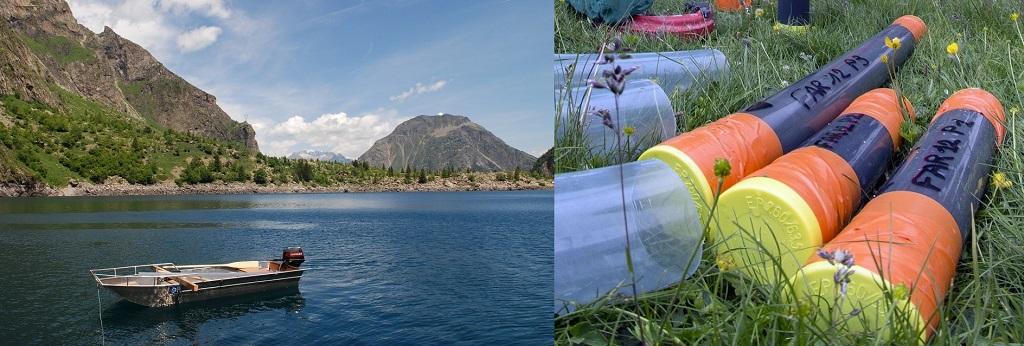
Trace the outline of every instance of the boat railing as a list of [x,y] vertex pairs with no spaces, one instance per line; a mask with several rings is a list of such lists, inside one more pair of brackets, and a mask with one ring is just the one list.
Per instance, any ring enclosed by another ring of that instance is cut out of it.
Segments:
[[[147,286],[145,281],[152,280],[151,286],[159,285],[166,278],[191,275],[187,273],[163,272],[157,271],[157,268],[178,270],[178,267],[173,263],[156,263],[152,264],[148,264],[118,267],[95,269],[91,269],[90,272],[96,282],[101,285],[119,284],[122,279],[126,287],[130,283],[134,286]],[[144,276],[140,276],[139,273],[155,273],[160,275]]]

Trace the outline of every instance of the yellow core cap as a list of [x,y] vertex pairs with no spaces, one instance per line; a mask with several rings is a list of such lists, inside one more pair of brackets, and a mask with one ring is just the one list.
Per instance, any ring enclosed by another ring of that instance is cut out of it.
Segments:
[[697,163],[687,155],[681,151],[671,146],[665,145],[656,145],[643,153],[639,158],[640,160],[651,159],[657,159],[666,163],[681,179],[687,187],[696,206],[699,214],[701,218],[702,224],[708,220],[713,194],[712,188]]
[[[861,332],[881,336],[881,339],[888,339],[901,329],[914,331],[918,336],[918,343],[922,344],[926,341],[925,322],[917,308],[909,299],[909,288],[906,288],[905,297],[886,298],[885,291],[899,291],[890,283],[874,272],[858,265],[853,265],[846,294],[838,308],[832,309],[839,300],[840,293],[833,277],[841,264],[831,264],[826,261],[818,261],[803,267],[792,279],[793,295],[785,297],[791,301],[794,297],[800,306],[809,306],[812,320],[821,328],[830,328],[833,321],[845,321],[840,328],[845,328],[846,333],[857,333]],[[855,316],[852,314],[855,308],[860,310]]]
[[710,237],[718,244],[718,264],[722,270],[740,270],[759,282],[772,284],[789,279],[822,244],[818,221],[809,205],[791,188],[776,180],[765,177],[749,177],[723,193],[718,202],[717,220],[712,224]]

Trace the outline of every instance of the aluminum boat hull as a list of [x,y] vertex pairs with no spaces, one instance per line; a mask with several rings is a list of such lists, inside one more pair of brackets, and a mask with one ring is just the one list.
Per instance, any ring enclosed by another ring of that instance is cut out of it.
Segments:
[[[195,282],[196,290],[186,285],[173,282],[164,282],[153,285],[139,285],[131,279],[113,278],[101,280],[101,285],[117,294],[124,299],[133,303],[149,307],[165,307],[207,300],[267,291],[297,286],[305,269],[295,269],[282,271],[265,271],[254,273],[239,273],[235,276],[230,276],[218,279],[210,279]],[[135,280],[143,279],[136,276]]]

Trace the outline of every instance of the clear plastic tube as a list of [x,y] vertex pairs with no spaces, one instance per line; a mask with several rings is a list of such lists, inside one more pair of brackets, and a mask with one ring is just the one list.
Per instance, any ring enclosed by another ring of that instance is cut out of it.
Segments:
[[587,304],[613,291],[629,296],[633,293],[626,257],[626,234],[624,225],[622,195],[624,190],[626,205],[626,219],[629,225],[630,250],[638,294],[665,288],[693,274],[700,261],[702,249],[702,226],[688,189],[665,163],[659,160],[643,160],[622,165],[622,179],[625,184],[620,184],[620,167],[614,166],[557,175],[555,179],[554,308],[556,315],[574,311],[574,304]]
[[591,114],[595,110],[608,109],[614,117],[616,109],[614,93],[606,89],[595,89],[588,87],[556,90],[555,97],[563,103],[559,109],[560,124],[557,129],[559,138],[575,131],[576,126],[580,129],[591,153],[612,152],[616,150],[616,130],[620,131],[628,126],[634,129],[634,134],[628,137],[623,134],[622,145],[630,152],[638,153],[675,135],[677,130],[674,112],[670,100],[661,87],[649,80],[628,81],[623,93],[619,98],[619,119],[621,123],[616,126],[614,130],[604,125],[601,119]]
[[[724,79],[729,70],[729,65],[724,53],[715,49],[701,49],[703,50],[633,53],[626,57],[619,57],[615,62],[625,67],[634,66],[640,67],[630,75],[630,79],[652,79],[666,91],[670,95],[677,89],[684,90],[694,86],[700,86],[710,81]],[[554,54],[554,89],[577,87],[586,85],[588,79],[595,79],[601,70],[609,65],[598,65],[599,58],[598,54]]]

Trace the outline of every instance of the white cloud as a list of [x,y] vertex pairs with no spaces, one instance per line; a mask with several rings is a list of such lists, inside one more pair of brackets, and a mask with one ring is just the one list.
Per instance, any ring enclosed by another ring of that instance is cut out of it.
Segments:
[[191,52],[202,49],[216,42],[222,31],[221,27],[211,26],[203,26],[181,34],[177,38],[177,46],[184,52]]
[[189,31],[175,24],[182,22],[171,16],[193,12],[223,21],[234,14],[221,0],[120,0],[115,1],[93,0],[67,0],[75,17],[80,23],[96,33],[102,32],[105,25],[111,27],[115,32],[147,49],[160,60],[166,63],[175,58],[175,53],[188,52],[204,48],[217,40],[222,30],[216,26],[206,26]]
[[412,96],[421,94],[425,93],[434,92],[440,90],[445,87],[449,80],[439,80],[427,85],[421,83],[417,83],[409,89],[397,95],[388,98],[392,101],[404,102],[408,98]]
[[538,148],[540,149],[536,149],[525,151],[529,154],[535,157],[539,157],[541,156],[551,148]]
[[356,158],[368,149],[377,140],[387,135],[403,120],[395,118],[396,111],[391,110],[380,112],[384,114],[366,114],[359,116],[350,116],[344,112],[324,114],[309,122],[302,116],[295,115],[282,122],[270,125],[256,119],[252,122],[261,149],[265,154],[280,156],[307,149],[324,150],[339,153],[351,158]]
[[231,17],[232,13],[224,4],[222,0],[161,0],[159,4],[161,10],[173,12],[176,14],[180,14],[191,11],[199,12],[211,17],[226,19]]
[[71,9],[78,22],[95,32],[101,32],[107,20],[113,16],[114,8],[103,3],[95,2],[84,0],[69,0],[68,2]]
[[108,5],[107,3],[95,0],[70,0],[69,4],[77,20],[91,30],[97,33],[102,32],[104,26],[109,26],[120,35],[140,45],[159,56],[163,55],[179,31],[166,21],[163,14],[158,11],[155,0],[125,1],[115,5]]

